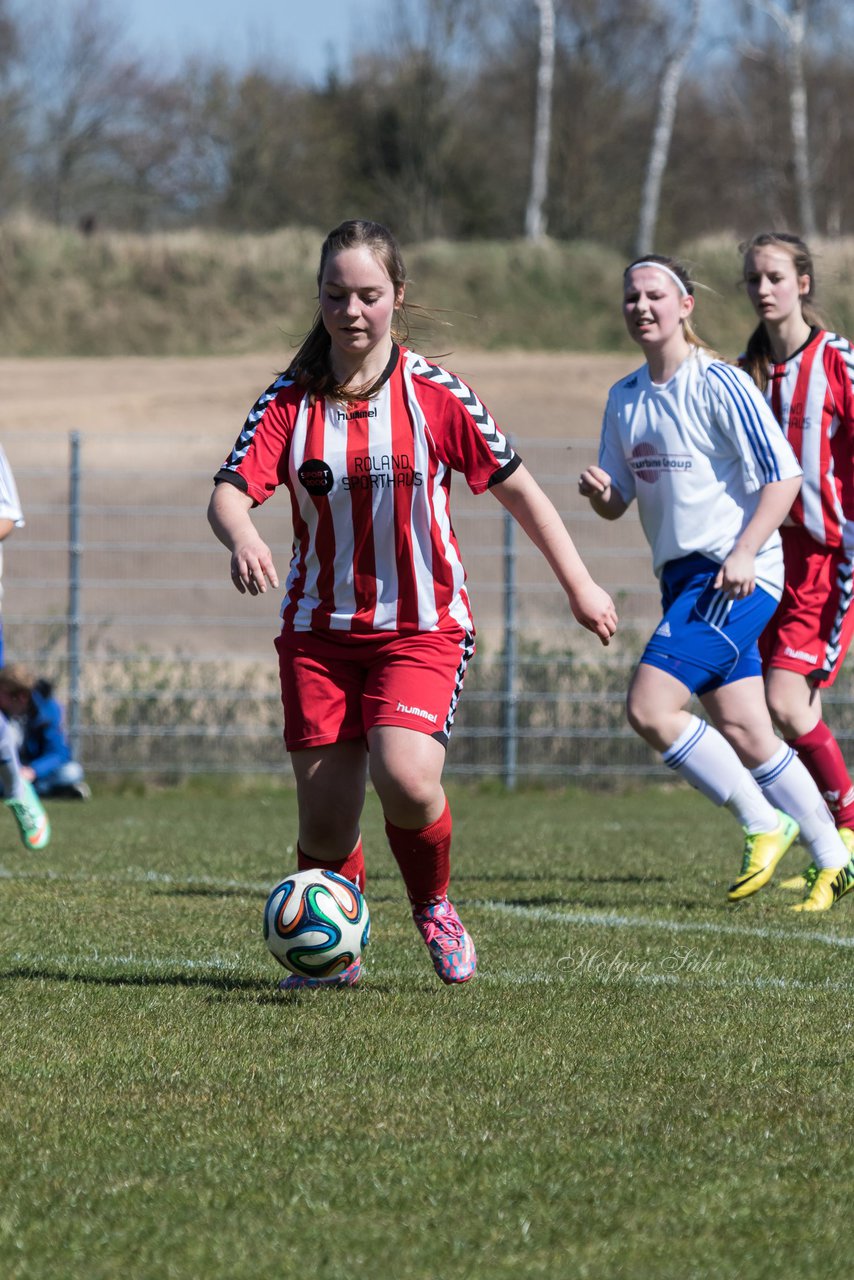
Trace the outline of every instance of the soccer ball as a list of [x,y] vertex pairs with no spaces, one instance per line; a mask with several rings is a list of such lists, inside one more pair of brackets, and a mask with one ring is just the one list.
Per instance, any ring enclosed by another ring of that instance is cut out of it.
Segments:
[[370,932],[370,918],[367,903],[356,885],[335,872],[319,869],[309,869],[293,873],[274,887],[269,896],[264,911],[264,938],[271,953],[280,964],[293,973],[306,977],[330,977],[342,972],[367,948]]

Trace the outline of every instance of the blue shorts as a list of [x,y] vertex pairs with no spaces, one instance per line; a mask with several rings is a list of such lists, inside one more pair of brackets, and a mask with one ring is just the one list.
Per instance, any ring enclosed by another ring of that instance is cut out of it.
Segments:
[[695,554],[667,563],[661,575],[663,618],[642,654],[640,661],[664,670],[680,681],[693,693],[700,695],[729,683],[763,674],[757,639],[776,610],[778,601],[759,586],[746,598],[733,600],[712,586],[721,566],[706,556]]

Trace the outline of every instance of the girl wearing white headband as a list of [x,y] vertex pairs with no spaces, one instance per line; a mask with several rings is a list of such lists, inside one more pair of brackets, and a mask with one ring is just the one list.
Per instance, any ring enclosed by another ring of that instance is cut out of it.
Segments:
[[[730,902],[747,898],[769,882],[780,860],[800,833],[817,867],[843,871],[850,857],[817,786],[794,751],[775,735],[765,700],[757,639],[781,599],[783,567],[779,527],[799,491],[802,471],[769,408],[751,379],[710,352],[693,331],[694,287],[685,268],[672,258],[648,255],[629,265],[624,275],[623,315],[629,334],[644,352],[645,364],[611,388],[604,416],[598,463],[582,472],[578,488],[602,518],[619,519],[634,498],[661,586],[663,616],[641,657],[628,690],[627,715],[634,730],[662,755],[664,764],[715,803],[729,808],[745,830],[741,869],[727,891]],[[823,911],[837,898],[811,891],[794,910]],[[695,695],[709,716],[706,722],[688,709]]]

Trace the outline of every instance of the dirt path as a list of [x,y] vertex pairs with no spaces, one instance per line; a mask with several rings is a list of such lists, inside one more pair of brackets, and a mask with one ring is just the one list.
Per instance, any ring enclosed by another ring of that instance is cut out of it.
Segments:
[[[235,437],[254,399],[273,379],[282,365],[275,352],[236,357],[185,359],[118,358],[79,360],[0,360],[0,438],[11,458],[25,453],[28,461],[57,461],[70,430],[98,437],[98,449],[107,465],[122,461],[154,436],[180,437],[195,454],[197,446],[223,453]],[[566,437],[596,437],[609,384],[632,368],[633,355],[601,355],[458,352],[442,362],[472,384],[502,428],[517,440]]]

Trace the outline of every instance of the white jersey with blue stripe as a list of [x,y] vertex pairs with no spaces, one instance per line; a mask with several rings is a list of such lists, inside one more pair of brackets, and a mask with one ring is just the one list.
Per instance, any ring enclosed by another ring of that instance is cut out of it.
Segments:
[[[698,552],[722,564],[756,507],[763,485],[800,475],[802,471],[771,410],[748,375],[697,347],[665,384],[653,383],[646,365],[611,387],[604,416],[598,461],[626,503],[637,500],[640,521],[651,547],[656,575],[671,561]],[[757,582],[778,599],[782,592],[783,564],[780,538],[776,530],[756,556]]]

